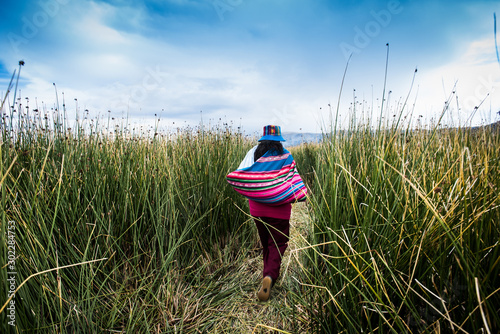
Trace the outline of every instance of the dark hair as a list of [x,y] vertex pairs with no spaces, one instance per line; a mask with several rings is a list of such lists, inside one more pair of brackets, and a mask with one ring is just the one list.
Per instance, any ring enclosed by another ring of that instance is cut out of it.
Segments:
[[265,140],[261,141],[260,141],[254,153],[254,161],[256,161],[266,153],[266,152],[271,151],[271,153],[276,155],[280,155],[284,153],[284,149],[282,143],[278,141]]

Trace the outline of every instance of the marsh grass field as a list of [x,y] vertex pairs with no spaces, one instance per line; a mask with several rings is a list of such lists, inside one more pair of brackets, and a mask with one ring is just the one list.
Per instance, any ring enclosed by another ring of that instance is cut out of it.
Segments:
[[[319,144],[305,144],[290,149],[309,190],[308,202],[294,205],[290,246],[283,261],[282,274],[268,303],[259,303],[256,296],[262,268],[258,236],[245,199],[234,191],[225,180],[227,173],[235,169],[253,142],[227,125],[186,129],[170,134],[132,134],[119,126],[93,127],[82,121],[69,130],[62,115],[45,118],[42,111],[32,111],[15,120],[3,117],[0,160],[1,218],[1,332],[54,333],[498,333],[500,329],[500,137],[498,127],[466,128],[411,128],[392,123],[378,128],[356,125],[342,131],[333,128]],[[15,270],[15,295],[9,299],[9,284],[5,283]],[[15,300],[15,326],[9,325],[9,302]]]

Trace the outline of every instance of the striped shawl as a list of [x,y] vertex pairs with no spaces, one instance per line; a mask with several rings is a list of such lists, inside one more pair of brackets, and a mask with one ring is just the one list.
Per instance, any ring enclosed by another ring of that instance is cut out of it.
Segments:
[[295,162],[290,152],[284,149],[284,154],[280,155],[274,156],[268,152],[256,161],[249,167],[239,169],[227,175],[227,180],[236,191],[249,199],[262,203],[273,205],[279,205],[306,200],[307,190],[297,170]]

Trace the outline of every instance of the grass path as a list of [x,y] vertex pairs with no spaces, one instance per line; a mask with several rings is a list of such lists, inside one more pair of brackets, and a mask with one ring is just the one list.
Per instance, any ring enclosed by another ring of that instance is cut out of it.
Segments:
[[307,321],[298,307],[294,305],[292,295],[297,289],[299,284],[294,277],[299,267],[298,254],[295,250],[303,246],[303,239],[299,234],[304,235],[308,231],[306,203],[294,204],[291,220],[291,236],[288,248],[283,259],[280,277],[272,291],[270,300],[264,303],[257,300],[256,294],[260,284],[262,269],[262,261],[260,245],[255,228],[255,246],[248,255],[238,260],[235,268],[227,270],[223,276],[219,277],[212,290],[219,289],[217,296],[213,296],[215,302],[209,304],[218,306],[203,310],[199,318],[195,322],[204,329],[198,327],[194,332],[204,332],[208,330],[212,333],[307,333]]

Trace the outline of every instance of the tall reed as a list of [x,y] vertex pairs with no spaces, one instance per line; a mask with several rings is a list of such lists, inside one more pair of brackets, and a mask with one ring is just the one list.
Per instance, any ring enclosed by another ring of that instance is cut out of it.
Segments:
[[[18,102],[2,117],[0,155],[1,245],[14,240],[16,257],[10,268],[7,247],[0,247],[0,281],[6,282],[9,270],[16,272],[16,326],[11,328],[7,321],[5,285],[1,290],[0,331],[18,331],[71,333],[76,332],[153,332],[180,333],[276,330],[281,332],[360,333],[498,332],[500,328],[500,202],[499,127],[443,129],[402,129],[400,116],[391,124],[380,124],[376,131],[353,120],[345,132],[334,126],[320,144],[309,144],[290,149],[309,188],[308,215],[294,236],[293,256],[287,261],[283,279],[273,290],[281,299],[262,306],[255,302],[252,280],[258,280],[260,260],[254,225],[247,214],[246,200],[226,184],[225,175],[236,167],[252,143],[228,126],[188,128],[164,135],[153,128],[137,133],[125,126],[100,119],[81,119],[70,128],[66,110],[32,109],[27,99],[24,107]],[[260,314],[266,321],[248,320],[248,314]],[[5,234],[14,221],[15,237]],[[281,319],[279,324],[270,323],[269,314]]]
[[[109,129],[87,133],[79,125],[78,130],[62,129],[55,123],[46,128],[27,133],[23,127],[10,134],[4,130],[0,156],[2,215],[2,244],[6,242],[4,234],[9,221],[16,222],[17,284],[29,279],[15,294],[17,330],[44,332],[99,332],[106,330],[149,332],[160,323],[163,329],[188,327],[188,303],[179,303],[178,299],[186,291],[219,268],[222,260],[228,262],[242,254],[249,245],[247,241],[253,234],[244,211],[246,203],[243,198],[233,196],[233,190],[225,183],[225,175],[235,167],[249,145],[242,135],[222,126],[209,129],[183,129],[176,134],[130,136],[119,130],[109,136]],[[2,312],[0,321],[5,331],[9,330],[5,316],[7,312]],[[6,263],[7,254],[2,247],[2,263]],[[2,282],[6,278],[3,267]]]
[[500,167],[499,158],[500,136],[497,127],[445,129],[404,131],[394,127],[374,132],[367,127],[351,131],[340,131],[317,147],[305,146],[294,152],[299,166],[314,156],[314,180],[309,182],[312,232],[304,250],[302,283],[304,291],[297,295],[296,303],[307,309],[316,332],[332,333],[343,332],[415,333],[434,332],[497,332],[500,327],[500,246],[500,199],[498,195],[500,184]]

